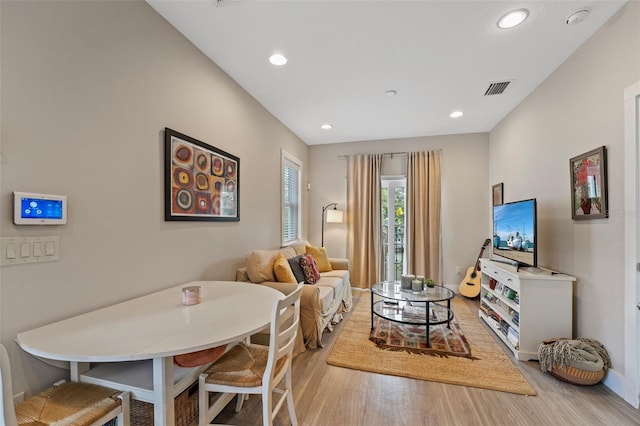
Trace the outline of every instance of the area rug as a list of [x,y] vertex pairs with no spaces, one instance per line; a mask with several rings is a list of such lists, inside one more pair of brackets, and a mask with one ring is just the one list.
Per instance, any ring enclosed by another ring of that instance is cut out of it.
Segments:
[[432,356],[404,351],[391,351],[380,348],[370,340],[371,319],[369,295],[363,295],[360,299],[340,333],[326,363],[334,366],[422,380],[474,387],[525,395],[536,395],[536,391],[527,381],[510,359],[479,322],[476,312],[472,312],[464,301],[454,298],[451,305],[458,323],[471,349],[472,358],[457,356]]
[[441,356],[445,357],[452,356],[458,356],[472,358],[471,349],[455,317],[448,328],[446,324],[441,324],[430,327],[429,340],[429,347],[426,342],[426,325],[415,325],[399,323],[375,316],[374,321],[374,328],[370,334],[370,340],[380,348],[392,351],[403,351],[426,355]]

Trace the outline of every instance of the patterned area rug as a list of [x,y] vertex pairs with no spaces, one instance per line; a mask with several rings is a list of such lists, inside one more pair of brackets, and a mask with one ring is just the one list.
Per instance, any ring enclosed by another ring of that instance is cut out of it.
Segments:
[[402,350],[395,351],[382,349],[370,340],[371,325],[370,296],[363,294],[343,326],[327,360],[329,365],[376,373],[444,383],[488,389],[523,395],[536,395],[536,391],[528,382],[513,362],[479,321],[477,310],[473,311],[458,296],[453,299],[451,305],[456,319],[473,354],[472,358],[461,356],[427,356]]
[[443,324],[430,327],[430,347],[427,347],[425,330],[427,326],[404,324],[395,322],[375,316],[374,321],[374,329],[370,334],[370,340],[380,348],[393,351],[403,351],[422,354],[442,356],[456,356],[472,358],[471,349],[455,317],[450,323],[450,328]]

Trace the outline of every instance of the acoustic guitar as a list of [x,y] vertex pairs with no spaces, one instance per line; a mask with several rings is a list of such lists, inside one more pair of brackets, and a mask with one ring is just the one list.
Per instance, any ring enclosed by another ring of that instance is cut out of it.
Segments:
[[480,285],[481,275],[478,271],[480,270],[479,265],[479,261],[486,247],[490,244],[491,240],[490,239],[486,239],[483,244],[478,255],[475,265],[467,269],[466,275],[460,284],[459,289],[460,294],[464,296],[469,298],[473,298],[477,297],[480,293]]

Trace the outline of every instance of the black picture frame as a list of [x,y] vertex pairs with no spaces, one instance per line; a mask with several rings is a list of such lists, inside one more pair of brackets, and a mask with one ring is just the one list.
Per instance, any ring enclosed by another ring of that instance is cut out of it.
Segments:
[[240,221],[240,158],[170,128],[165,128],[165,171],[165,221]]
[[586,220],[607,218],[609,214],[608,207],[607,160],[607,153],[605,145],[574,157],[570,159],[571,210],[572,220]]
[[492,194],[493,206],[495,206],[502,205],[504,200],[503,193],[503,183],[499,183],[492,186]]

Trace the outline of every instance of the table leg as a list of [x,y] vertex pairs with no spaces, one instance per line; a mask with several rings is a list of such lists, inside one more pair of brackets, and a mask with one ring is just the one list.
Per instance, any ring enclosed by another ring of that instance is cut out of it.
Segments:
[[430,302],[426,301],[428,302],[425,302],[425,309],[426,329],[426,346],[430,348]]
[[153,359],[153,380],[154,402],[154,426],[175,426],[175,416],[173,388],[173,357],[162,357]]
[[[449,318],[449,314],[451,311],[451,299],[448,299],[447,302],[447,308],[448,310],[447,315]],[[450,318],[447,322],[447,328],[451,329],[450,328]]]
[[373,302],[374,304],[374,298],[373,291],[371,291],[371,329],[372,331],[374,328],[374,315],[373,311],[374,307]]
[[90,369],[90,363],[83,362],[79,362],[71,361],[70,364],[70,380],[73,382],[80,382],[80,376],[85,373]]

